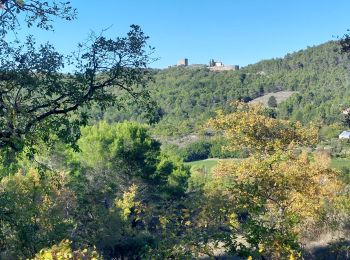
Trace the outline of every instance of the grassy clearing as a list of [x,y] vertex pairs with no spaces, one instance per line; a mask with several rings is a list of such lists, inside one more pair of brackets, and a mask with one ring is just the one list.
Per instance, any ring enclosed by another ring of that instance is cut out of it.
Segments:
[[[213,158],[215,159],[209,159],[196,161],[185,163],[190,166],[194,169],[203,168],[206,172],[210,173],[214,167],[218,164],[219,161],[224,160],[238,160],[236,159],[217,159]],[[350,159],[346,158],[333,158],[331,162],[331,167],[335,169],[340,170],[345,167],[350,168]]]
[[241,159],[237,159],[231,158],[227,159],[209,158],[211,159],[208,159],[196,161],[185,163],[187,165],[191,166],[191,170],[192,172],[196,170],[197,169],[201,169],[201,172],[210,173],[211,173],[212,169],[221,161],[238,161]]
[[[198,187],[204,185],[212,180],[212,172],[213,168],[217,165],[219,161],[226,160],[234,160],[238,161],[240,159],[205,159],[207,160],[202,160],[186,163],[187,165],[191,166],[191,170],[190,187]],[[344,158],[333,158],[331,162],[331,167],[340,171],[341,171],[341,177],[345,182],[350,184],[350,159]]]
[[336,169],[339,170],[340,170],[345,167],[350,168],[350,159],[346,158],[333,158],[331,162],[331,167]]
[[191,169],[196,168],[204,168],[209,172],[211,172],[212,168],[214,168],[218,163],[219,159],[205,159],[207,160],[202,160],[185,163],[190,166],[191,166]]

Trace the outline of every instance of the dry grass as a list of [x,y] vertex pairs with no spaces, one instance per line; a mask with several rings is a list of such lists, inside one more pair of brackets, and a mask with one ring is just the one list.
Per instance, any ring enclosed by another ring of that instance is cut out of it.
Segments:
[[259,97],[249,102],[250,103],[260,103],[264,105],[265,106],[267,106],[269,98],[274,95],[277,101],[277,105],[278,104],[284,101],[294,94],[299,92],[295,91],[281,91],[279,92],[266,94],[266,95]]

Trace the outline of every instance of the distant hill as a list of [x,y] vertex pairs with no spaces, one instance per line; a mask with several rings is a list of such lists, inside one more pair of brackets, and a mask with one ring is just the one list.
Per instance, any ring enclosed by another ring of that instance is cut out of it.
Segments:
[[[161,70],[154,70],[154,81],[150,85],[151,94],[160,107],[158,111],[163,117],[159,124],[153,128],[156,135],[173,136],[185,135],[196,131],[211,117],[215,116],[215,111],[219,109],[230,110],[229,101],[241,99],[247,102],[260,97],[265,100],[268,94],[283,91],[283,97],[277,99],[282,102],[277,107],[278,116],[307,123],[313,120],[321,120],[325,125],[340,121],[340,112],[343,107],[350,105],[350,79],[349,74],[350,64],[349,60],[345,55],[340,53],[337,42],[331,41],[324,44],[289,54],[282,58],[266,60],[244,67],[238,71],[230,71],[216,72],[210,71],[206,68],[190,68],[178,67]],[[96,111],[96,119],[103,117],[110,121],[118,121],[126,119],[142,120],[142,112],[133,105],[122,111],[110,109],[103,113]],[[290,97],[288,93],[296,93]]]

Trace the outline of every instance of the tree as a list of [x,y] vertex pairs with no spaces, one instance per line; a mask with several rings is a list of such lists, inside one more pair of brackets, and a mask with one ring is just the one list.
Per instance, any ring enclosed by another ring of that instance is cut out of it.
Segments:
[[209,62],[209,67],[214,67],[215,66],[215,62],[214,59],[210,59]]
[[[183,166],[182,162],[161,152],[159,142],[152,138],[146,125],[133,122],[126,122],[109,125],[105,122],[100,122],[97,126],[92,126],[84,127],[82,131],[82,137],[77,141],[81,151],[76,154],[78,160],[83,165],[81,166],[90,168],[91,179],[96,178],[100,179],[105,178],[106,185],[118,185],[116,192],[122,192],[132,183],[139,185],[144,191],[145,196],[154,196],[158,193],[165,193],[181,195],[186,191],[189,175],[189,171],[187,167]],[[100,172],[103,177],[100,177]]]
[[277,101],[275,97],[276,96],[270,96],[268,100],[268,106],[272,108],[278,107],[277,106]]
[[[348,54],[350,53],[350,34],[348,33],[346,33],[340,40],[339,42],[341,50],[341,52]],[[349,30],[348,31],[349,33]]]
[[181,153],[182,157],[185,162],[189,162],[193,161],[206,159],[210,156],[210,152],[212,145],[209,141],[205,140],[198,140],[200,141],[196,141],[189,144],[184,148],[183,148]]
[[[132,25],[127,37],[118,37],[114,40],[108,39],[101,35],[97,36],[92,35],[89,41],[79,45],[78,52],[69,56],[65,56],[56,51],[53,45],[48,43],[43,45],[37,46],[33,36],[28,36],[25,43],[8,42],[6,37],[8,30],[17,30],[20,19],[16,17],[25,12],[25,22],[29,27],[35,24],[39,27],[45,29],[52,29],[51,20],[56,16],[68,20],[75,19],[75,10],[71,7],[69,2],[63,3],[52,2],[51,4],[37,0],[28,1],[2,0],[3,11],[0,17],[0,21],[3,28],[0,53],[0,148],[10,148],[14,151],[21,151],[27,143],[31,148],[37,140],[50,140],[53,136],[57,136],[68,143],[74,144],[79,136],[79,126],[87,123],[89,115],[80,108],[89,108],[92,104],[96,104],[103,108],[109,105],[123,106],[121,101],[132,97],[140,103],[147,112],[153,111],[154,103],[149,100],[149,94],[146,88],[147,83],[150,78],[150,72],[147,68],[153,48],[147,45],[148,38],[138,25]],[[63,68],[68,65],[75,68],[71,73],[64,73]]]
[[29,27],[31,27],[35,25],[39,28],[47,30],[53,30],[52,20],[57,17],[66,20],[71,20],[76,18],[76,10],[71,6],[70,2],[64,2],[52,1],[48,2],[40,0],[0,0],[0,11],[1,9],[0,19],[1,25],[0,34],[3,38],[10,31],[14,31],[20,28],[21,22],[18,22],[23,20],[25,24]]
[[214,181],[208,185],[208,196],[222,197],[229,207],[225,208],[228,214],[226,218],[230,217],[229,213],[235,213],[240,223],[229,224],[231,231],[224,236],[231,238],[241,234],[248,245],[240,245],[240,241],[235,241],[228,244],[228,252],[258,256],[270,259],[293,259],[300,256],[301,248],[299,238],[304,234],[302,230],[307,230],[314,225],[319,225],[318,221],[324,217],[327,207],[334,207],[335,202],[340,198],[344,187],[339,178],[338,172],[329,168],[330,158],[325,154],[315,154],[313,160],[308,159],[312,155],[301,151],[303,146],[311,146],[317,143],[317,129],[313,127],[304,128],[298,123],[291,123],[285,120],[271,118],[265,115],[263,107],[239,103],[234,103],[235,112],[225,115],[221,114],[210,122],[211,127],[221,132],[229,141],[227,145],[229,149],[247,148],[251,149],[251,157],[239,163],[233,162],[222,162],[214,171],[213,177]]
[[1,179],[0,184],[0,206],[1,204],[0,217],[1,221],[0,228],[0,259],[11,259],[26,258],[38,252],[41,248],[60,241],[67,236],[75,224],[73,218],[76,205],[76,196],[67,186],[68,180],[67,176],[62,172],[58,173],[45,172],[45,178],[39,174],[38,170],[30,169]]
[[350,113],[345,113],[347,114],[343,114],[342,122],[345,127],[349,128],[350,126]]
[[[226,209],[235,212],[240,216],[247,218],[240,225],[241,233],[250,246],[252,251],[271,259],[285,259],[290,255],[296,256],[301,249],[298,239],[307,232],[324,214],[326,205],[332,205],[335,201],[339,192],[343,187],[338,178],[338,172],[329,168],[329,158],[321,155],[312,162],[308,159],[308,155],[304,153],[298,156],[293,155],[294,150],[287,153],[279,151],[277,153],[264,157],[253,156],[239,164],[223,162],[215,169],[213,175],[215,186],[225,198],[232,205]],[[233,244],[232,251],[237,250]]]
[[[98,125],[83,127],[82,135],[78,142],[81,152],[72,152],[71,161],[72,169],[75,173],[73,189],[78,198],[77,209],[78,213],[75,218],[79,223],[74,231],[73,236],[77,240],[88,241],[96,246],[101,251],[111,257],[125,257],[136,258],[142,253],[142,249],[158,238],[157,228],[159,217],[168,203],[174,204],[177,200],[181,202],[185,195],[188,180],[190,176],[188,167],[184,166],[182,162],[163,153],[160,149],[160,143],[151,137],[147,126],[133,122],[125,122],[110,125],[102,121]],[[139,212],[135,207],[141,203],[145,211]]]
[[312,146],[318,141],[318,129],[314,126],[310,126],[309,128],[305,128],[298,122],[294,122],[273,118],[266,114],[266,110],[260,105],[255,105],[238,102],[232,103],[232,105],[235,112],[230,114],[219,113],[217,117],[209,121],[209,125],[217,131],[222,132],[227,139],[227,148],[234,150],[245,148],[250,149],[252,153],[262,153],[271,154],[278,150],[288,150],[290,146]]
[[241,73],[239,77],[241,84],[243,84],[245,80],[247,75],[245,73]]

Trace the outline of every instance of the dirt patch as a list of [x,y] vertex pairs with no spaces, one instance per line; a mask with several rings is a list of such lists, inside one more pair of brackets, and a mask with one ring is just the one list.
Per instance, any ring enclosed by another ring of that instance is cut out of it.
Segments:
[[270,93],[265,95],[257,98],[249,102],[250,103],[259,103],[265,106],[268,106],[268,101],[271,96],[275,96],[277,103],[278,104],[284,101],[294,94],[298,93],[298,91],[278,91],[280,92]]

